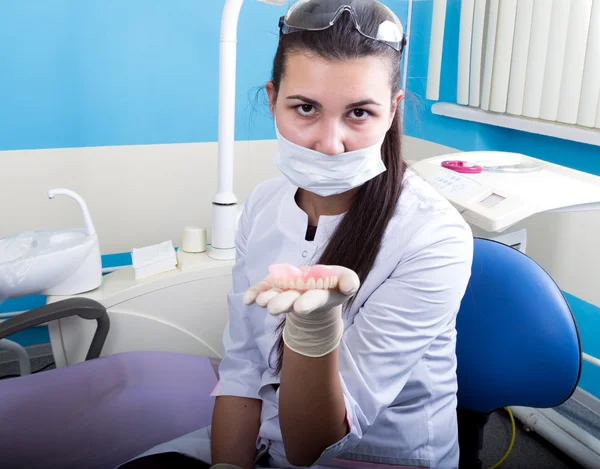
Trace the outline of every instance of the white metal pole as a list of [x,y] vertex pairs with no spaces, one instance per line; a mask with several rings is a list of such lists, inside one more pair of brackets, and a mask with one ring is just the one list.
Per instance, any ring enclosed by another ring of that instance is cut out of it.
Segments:
[[222,260],[235,259],[235,224],[237,212],[237,199],[233,191],[233,171],[235,128],[236,63],[237,49],[237,29],[240,12],[243,0],[226,0],[222,16],[220,44],[219,85],[218,138],[218,183],[217,192],[213,199],[213,218],[211,248],[208,252],[209,257]]

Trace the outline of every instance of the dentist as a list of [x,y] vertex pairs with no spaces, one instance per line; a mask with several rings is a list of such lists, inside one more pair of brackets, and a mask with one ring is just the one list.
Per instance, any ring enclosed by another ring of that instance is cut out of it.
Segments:
[[[164,443],[126,464],[122,468],[193,467],[285,468],[299,466],[346,468],[374,467],[456,469],[459,459],[456,411],[456,315],[470,276],[473,242],[469,227],[450,203],[404,165],[401,152],[401,127],[398,104],[401,99],[400,63],[405,40],[401,23],[391,10],[376,0],[298,0],[280,21],[280,40],[274,60],[272,78],[266,87],[280,148],[274,160],[283,176],[258,185],[248,198],[240,220],[232,289],[229,295],[230,319],[224,334],[224,358],[220,365],[212,426]],[[335,267],[339,281],[335,290],[283,291],[274,287],[268,266],[284,263],[302,266],[323,264]]]

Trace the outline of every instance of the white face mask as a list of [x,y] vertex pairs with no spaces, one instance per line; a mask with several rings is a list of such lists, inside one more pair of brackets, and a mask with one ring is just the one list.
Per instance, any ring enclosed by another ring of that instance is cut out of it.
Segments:
[[384,172],[386,168],[381,158],[381,149],[385,136],[376,144],[363,149],[339,154],[332,156],[297,145],[285,139],[276,128],[279,147],[279,153],[274,156],[273,160],[283,174],[293,184],[308,191],[324,197],[345,192],[360,186],[375,177]]

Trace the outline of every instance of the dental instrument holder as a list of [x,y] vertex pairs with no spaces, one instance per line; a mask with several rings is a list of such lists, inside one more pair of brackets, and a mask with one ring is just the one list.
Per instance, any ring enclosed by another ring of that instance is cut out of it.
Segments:
[[[238,213],[237,199],[233,191],[233,170],[235,135],[235,118],[237,31],[239,16],[243,0],[226,0],[222,15],[220,41],[219,85],[218,140],[218,187],[212,203],[212,217],[213,223],[212,230],[211,245],[208,251],[208,256],[217,260],[230,260],[235,259],[235,236]],[[263,3],[279,6],[286,4],[288,0],[257,0]]]

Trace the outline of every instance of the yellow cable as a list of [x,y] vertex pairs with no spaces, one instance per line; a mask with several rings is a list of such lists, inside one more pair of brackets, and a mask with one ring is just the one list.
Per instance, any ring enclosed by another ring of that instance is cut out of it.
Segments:
[[497,463],[490,467],[490,469],[495,469],[502,465],[505,461],[511,452],[513,448],[515,442],[516,436],[516,427],[514,417],[512,411],[507,407],[505,408],[509,415],[511,421],[512,431],[512,435],[510,444],[507,450],[504,455]]

